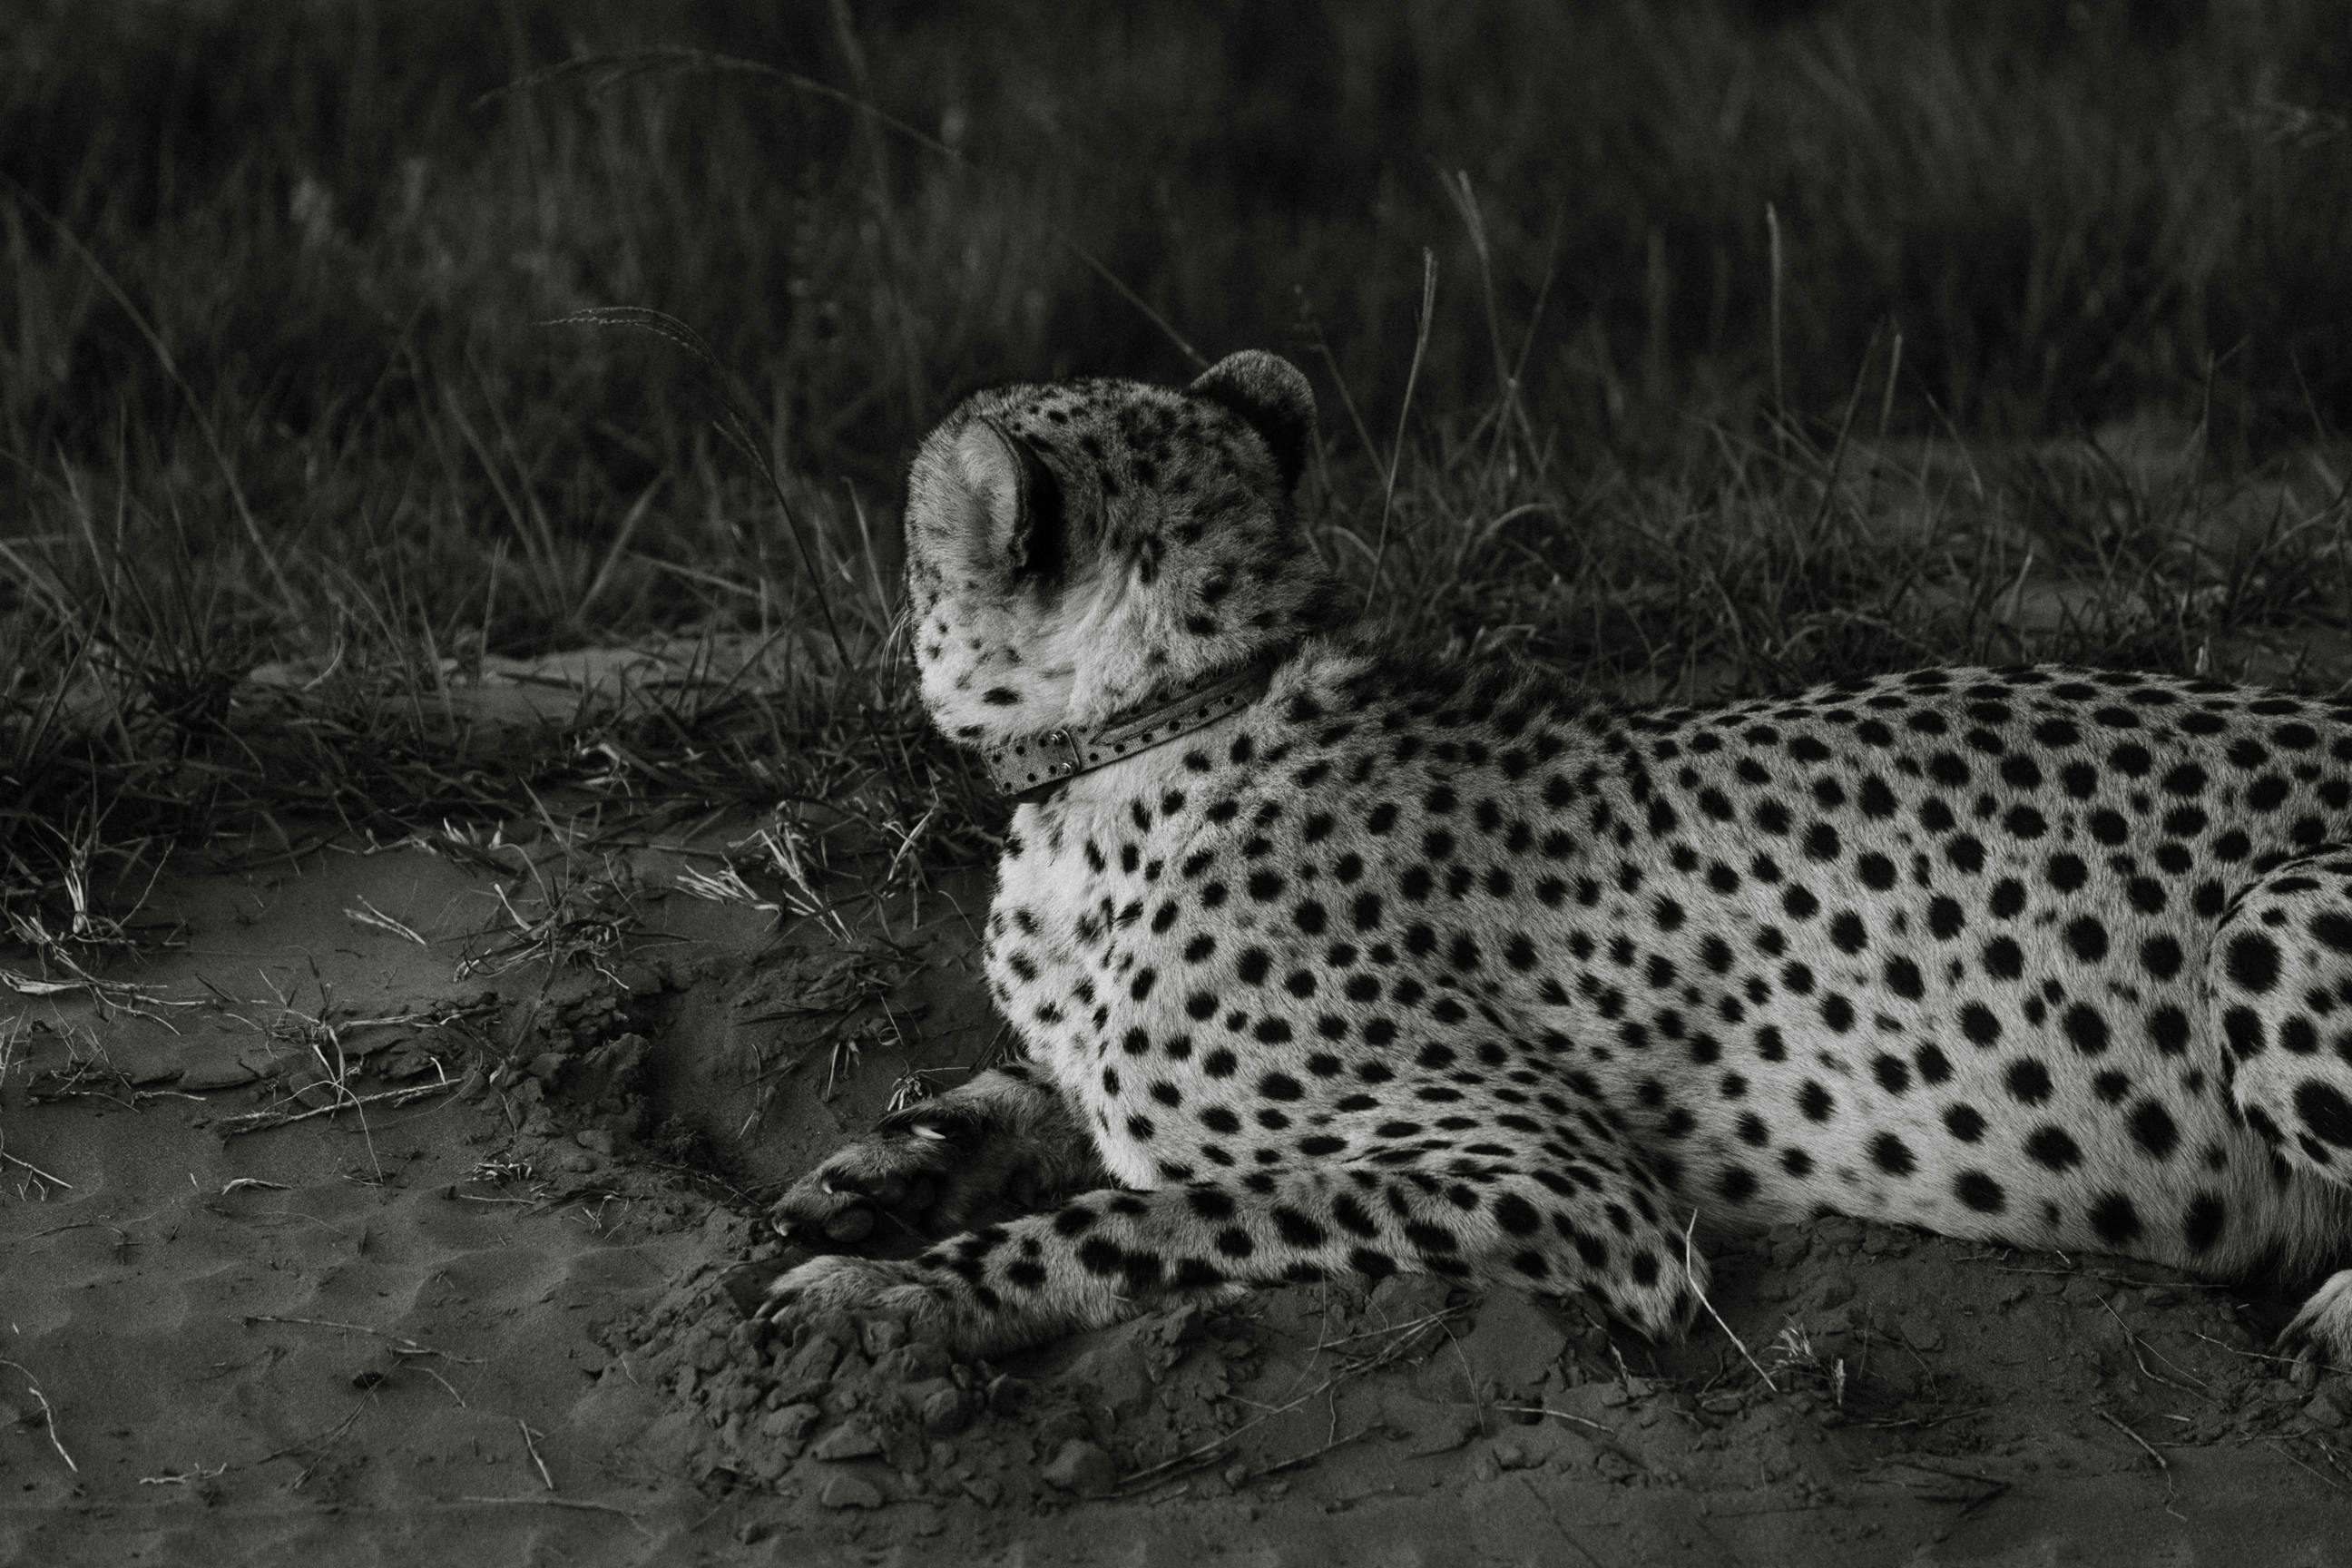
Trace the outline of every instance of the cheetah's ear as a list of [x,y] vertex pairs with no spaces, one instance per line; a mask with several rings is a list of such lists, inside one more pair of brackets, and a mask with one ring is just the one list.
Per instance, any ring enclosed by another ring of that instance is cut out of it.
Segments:
[[1066,530],[1062,494],[1058,479],[1036,451],[993,418],[983,416],[974,419],[956,439],[951,464],[966,512],[966,525],[984,563],[1007,567],[1015,578],[1030,577],[1049,581],[1059,577],[1066,554]]
[[1286,487],[1294,486],[1301,476],[1315,427],[1316,413],[1312,391],[1303,373],[1286,360],[1263,350],[1238,352],[1217,362],[1193,383],[1190,391],[1224,405],[1244,419],[1266,440]]

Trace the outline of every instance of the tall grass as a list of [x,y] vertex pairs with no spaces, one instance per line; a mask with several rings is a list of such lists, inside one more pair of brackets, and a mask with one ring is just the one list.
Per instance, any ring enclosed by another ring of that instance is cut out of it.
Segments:
[[[2352,240],[2352,38],[2331,0],[1664,4],[1134,7],[639,5],[628,0],[365,0],[268,12],[205,0],[104,8],[42,0],[1,17],[0,472],[0,901],[51,908],[71,860],[124,863],[256,813],[383,829],[454,811],[511,812],[605,772],[595,745],[559,729],[521,749],[475,732],[450,696],[484,658],[691,628],[781,638],[801,652],[779,688],[653,713],[630,754],[662,758],[665,799],[829,798],[976,843],[959,763],[928,742],[893,661],[896,471],[904,447],[961,390],[987,379],[1089,370],[1181,376],[1201,354],[1267,344],[1309,367],[1328,411],[1312,490],[1319,542],[1356,580],[1426,587],[1370,594],[1372,613],[1459,646],[1507,644],[1640,690],[1748,688],[1878,661],[2057,651],[2222,666],[2342,614],[2342,427],[2352,406],[2352,323],[2339,279]],[[2192,475],[2045,456],[2134,419],[2181,432]],[[709,364],[646,336],[548,325],[618,305],[689,322],[739,390],[716,425]],[[238,683],[257,663],[293,658],[316,678],[257,701]],[[2057,569],[2069,587],[2029,616],[2015,586]],[[1962,437],[2022,457],[1959,460]]]

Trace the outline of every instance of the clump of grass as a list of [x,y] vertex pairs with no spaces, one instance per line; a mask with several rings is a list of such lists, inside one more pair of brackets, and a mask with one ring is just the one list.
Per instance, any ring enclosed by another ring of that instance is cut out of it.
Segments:
[[[483,836],[551,806],[610,834],[719,810],[824,825],[826,852],[908,872],[983,853],[994,809],[925,725],[901,668],[892,513],[899,454],[956,394],[979,380],[1085,370],[1172,376],[1232,346],[1285,347],[1317,374],[1331,437],[1314,470],[1318,538],[1389,627],[1463,651],[1512,648],[1640,695],[1751,690],[1888,664],[2057,655],[2327,682],[2324,632],[2341,627],[2352,348],[2336,260],[2352,247],[2351,44],[2328,0],[2238,10],[1945,0],[1895,11],[1855,4],[1156,10],[1080,28],[1044,5],[856,14],[844,5],[662,12],[610,0],[413,7],[363,0],[258,28],[217,7],[31,11],[3,25],[17,71],[0,101],[0,906],[93,963],[139,931],[125,917],[167,853],[343,834]],[[665,633],[781,649],[759,681],[719,678],[519,730],[484,721],[467,698],[497,658]],[[2152,414],[2180,433],[2176,480],[2096,460],[2106,431]],[[690,322],[695,352],[542,325],[624,307],[666,332]],[[740,374],[713,425],[714,365]]]
[[1328,480],[1318,539],[1337,570],[1365,587],[1367,613],[1388,631],[1464,656],[1512,650],[1632,698],[1698,700],[1921,664],[2053,659],[2334,686],[2352,679],[2352,477],[2339,447],[2325,443],[2231,472],[2215,468],[2208,426],[2162,419],[2035,444],[1901,436],[1892,429],[1904,340],[1884,334],[1839,408],[1821,417],[1774,416],[1754,431],[1705,425],[1706,445],[1675,468],[1571,467],[1522,420],[1508,336],[1497,326],[1493,392],[1484,404],[1399,426],[1392,445],[1355,425],[1357,485]]
[[612,968],[629,939],[642,928],[635,876],[625,861],[609,860],[600,868],[583,869],[568,855],[558,858],[554,878],[545,879],[537,911],[527,913],[499,887],[500,917],[472,939],[457,967],[457,978],[504,974],[526,966],[589,969],[617,985]]

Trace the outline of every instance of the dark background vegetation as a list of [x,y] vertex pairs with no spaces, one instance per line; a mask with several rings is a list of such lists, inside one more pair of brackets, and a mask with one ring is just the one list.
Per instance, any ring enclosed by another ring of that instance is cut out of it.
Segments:
[[[2110,463],[1932,489],[1915,462],[1905,529],[1852,484],[1862,450],[2041,451],[2156,419],[2200,480],[2263,481],[2334,444],[2351,413],[2352,32],[2336,0],[1714,0],[1162,5],[562,0],[366,0],[298,5],[16,0],[0,21],[0,893],[43,908],[61,864],[125,863],[244,816],[326,813],[359,826],[520,803],[579,775],[580,736],[486,749],[435,700],[482,658],[688,629],[820,638],[755,713],[670,708],[632,743],[681,760],[663,787],[718,802],[822,795],[908,823],[961,787],[891,671],[896,482],[907,445],[962,391],[989,380],[1097,371],[1173,378],[1234,347],[1278,347],[1309,370],[1324,405],[1325,450],[1308,482],[1318,539],[1383,616],[1457,648],[1502,643],[1643,692],[1751,689],[1869,665],[2052,653],[2205,667],[2216,634],[2342,622],[2343,497],[2276,509],[2267,533],[2231,553],[2198,533],[2209,490],[2158,494]],[[2031,570],[2099,583],[2107,596],[2038,629],[2005,623],[1983,587]],[[703,334],[724,376],[648,333],[546,323],[612,304],[665,310]],[[325,673],[299,697],[257,709],[236,695],[255,663],[292,657]],[[778,484],[713,428],[714,380],[723,383]]]

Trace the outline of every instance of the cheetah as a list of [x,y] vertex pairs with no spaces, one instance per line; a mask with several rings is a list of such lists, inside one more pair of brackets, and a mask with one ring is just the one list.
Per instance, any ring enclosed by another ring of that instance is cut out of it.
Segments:
[[[786,1328],[894,1312],[964,1354],[989,1355],[1181,1301],[1223,1301],[1252,1286],[1417,1272],[1585,1300],[1647,1336],[1685,1332],[1707,1278],[1698,1237],[1839,1214],[2019,1247],[2122,1254],[2217,1279],[2323,1282],[2286,1332],[2298,1354],[2352,1359],[2352,705],[2187,679],[2054,667],[1920,669],[1708,708],[1622,706],[1512,666],[1455,670],[1393,656],[1360,631],[1298,523],[1294,496],[1316,419],[1307,379],[1281,357],[1251,351],[1177,388],[1114,379],[1009,386],[971,395],[927,437],[911,465],[905,526],[914,650],[929,713],[1016,799],[986,928],[988,984],[1026,1058],[890,1115],[785,1192],[772,1223],[819,1253],[778,1277],[760,1310]],[[856,1244],[893,1231],[929,1241],[915,1257],[864,1256]],[[1007,1195],[1044,1190],[1045,1205],[996,1223]]]

